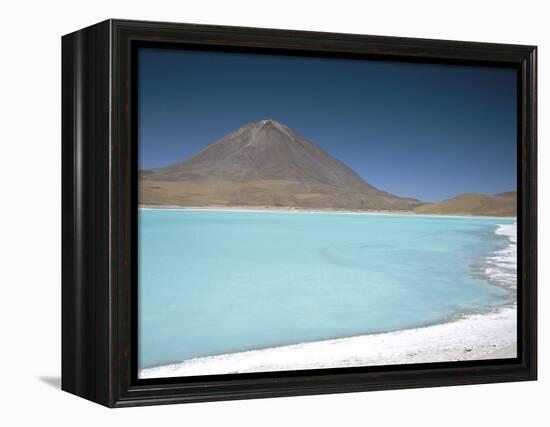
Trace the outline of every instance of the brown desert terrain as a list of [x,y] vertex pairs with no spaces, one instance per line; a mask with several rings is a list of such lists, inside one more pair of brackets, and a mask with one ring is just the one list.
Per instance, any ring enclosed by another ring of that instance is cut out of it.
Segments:
[[425,203],[413,198],[400,197],[380,190],[364,181],[357,173],[322,149],[286,126],[274,120],[264,120],[247,124],[210,145],[189,159],[162,168],[141,170],[139,174],[139,202],[140,206],[159,207],[207,207],[280,208],[363,211],[397,211],[421,214],[459,215],[516,216],[517,192],[500,193],[495,195],[465,194],[437,203]]
[[357,173],[319,147],[277,121],[263,120],[255,123],[250,123],[227,135],[187,160],[163,168],[142,170],[139,176],[139,201],[140,205],[175,206],[265,206],[303,208],[366,210],[390,210],[409,211],[422,204],[419,200],[401,197],[381,191],[365,182]]
[[421,205],[414,209],[415,213],[424,214],[459,215],[501,216],[514,217],[517,215],[517,192],[507,192],[494,195],[487,195],[471,193],[469,194],[463,194],[454,198],[442,201],[443,202]]

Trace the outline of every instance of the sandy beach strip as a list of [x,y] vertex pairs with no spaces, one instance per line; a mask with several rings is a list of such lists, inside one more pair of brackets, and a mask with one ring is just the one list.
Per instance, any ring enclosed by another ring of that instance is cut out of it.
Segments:
[[174,364],[139,370],[139,378],[154,378],[205,375],[327,368],[386,365],[454,361],[515,358],[517,337],[517,308],[508,306],[483,314],[472,314],[451,322],[407,330],[298,344],[236,353],[196,358]]
[[265,206],[189,206],[167,205],[139,205],[137,209],[144,210],[161,210],[184,211],[229,212],[274,213],[293,213],[316,214],[346,214],[369,215],[415,215],[414,211],[360,210],[330,209],[293,208],[289,207]]
[[432,218],[458,218],[481,219],[493,219],[516,220],[516,217],[480,215],[455,215],[433,214],[420,214],[413,211],[363,210],[322,209],[295,208],[268,206],[260,206],[256,207],[248,206],[189,206],[167,205],[143,205],[139,204],[137,209],[145,211],[150,210],[182,211],[227,212],[262,213],[287,213],[310,214],[343,214],[373,216],[395,216],[399,217],[404,216]]

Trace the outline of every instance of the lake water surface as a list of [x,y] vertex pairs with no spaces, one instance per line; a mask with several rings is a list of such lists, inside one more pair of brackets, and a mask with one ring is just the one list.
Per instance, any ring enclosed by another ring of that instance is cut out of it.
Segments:
[[354,214],[169,210],[139,210],[138,335],[138,363],[141,368],[177,362],[195,357],[409,328],[443,321],[466,312],[486,310],[510,301],[513,293],[510,289],[510,266],[508,262],[508,283],[496,286],[487,282],[485,263],[498,270],[499,255],[510,250],[510,242],[498,227],[515,224],[515,220],[496,218],[431,217],[406,215],[358,215]]

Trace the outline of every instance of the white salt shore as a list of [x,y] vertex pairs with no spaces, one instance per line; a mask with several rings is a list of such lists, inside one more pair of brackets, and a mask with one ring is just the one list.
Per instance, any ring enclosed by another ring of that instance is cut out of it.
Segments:
[[256,207],[250,206],[190,206],[168,205],[139,205],[137,210],[178,211],[231,212],[256,213],[287,213],[310,214],[343,214],[373,216],[407,216],[433,218],[463,218],[470,219],[474,218],[485,219],[516,219],[516,217],[476,215],[428,214],[420,214],[413,211],[366,210],[325,209],[292,208],[271,206],[260,206]]
[[451,322],[424,327],[393,332],[352,337],[307,343],[192,359],[178,363],[139,370],[139,378],[154,378],[288,370],[385,365],[451,361],[516,358],[517,326],[517,310],[515,305],[511,307],[504,307],[485,314],[472,314]]

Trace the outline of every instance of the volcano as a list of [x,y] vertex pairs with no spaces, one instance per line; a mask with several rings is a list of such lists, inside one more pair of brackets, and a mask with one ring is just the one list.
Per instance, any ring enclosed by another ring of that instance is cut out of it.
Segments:
[[253,123],[249,123],[209,145],[191,158],[162,168],[141,170],[139,174],[139,205],[174,206],[229,206],[369,210],[392,210],[409,211],[423,203],[415,199],[400,197],[380,190],[369,184],[353,170],[318,146],[286,126],[274,120],[263,120]]

